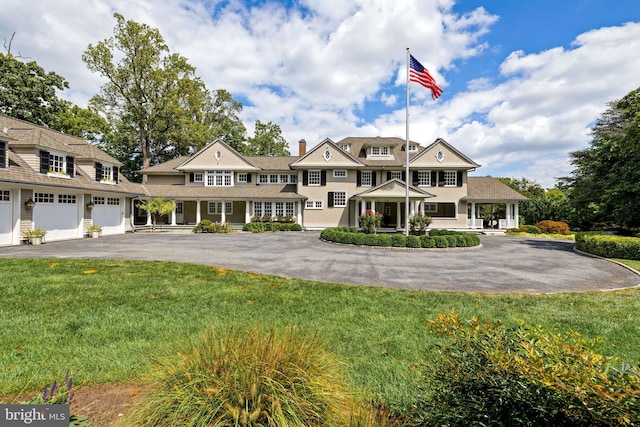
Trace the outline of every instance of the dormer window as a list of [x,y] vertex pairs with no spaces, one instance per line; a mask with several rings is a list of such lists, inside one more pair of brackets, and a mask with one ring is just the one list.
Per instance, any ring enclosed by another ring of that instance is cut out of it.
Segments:
[[373,146],[375,147],[371,147],[371,155],[374,156],[389,156],[390,150],[388,146],[379,147]]
[[72,178],[75,173],[75,168],[74,157],[60,153],[41,150],[39,153],[40,159],[40,173],[46,174],[50,176]]
[[409,152],[414,152],[418,151],[418,146],[415,144],[410,144],[409,147]]
[[346,152],[350,152],[350,144],[340,144],[338,145],[340,149]]
[[117,184],[119,180],[118,176],[119,168],[115,166],[99,163],[95,163],[95,180],[102,183],[109,184]]

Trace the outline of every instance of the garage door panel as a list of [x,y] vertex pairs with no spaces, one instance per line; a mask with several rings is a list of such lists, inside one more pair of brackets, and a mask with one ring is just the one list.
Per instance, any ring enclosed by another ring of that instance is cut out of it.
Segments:
[[64,239],[77,238],[80,221],[77,202],[80,196],[66,194],[44,193],[34,193],[34,200],[37,202],[33,209],[33,219],[36,227],[47,230],[46,240],[52,241]]
[[[0,245],[7,245],[12,243],[13,223],[12,206],[11,201],[0,200]],[[2,196],[0,190],[0,197]]]
[[120,206],[98,206],[100,205],[94,207],[92,214],[93,223],[102,227],[102,234],[105,235],[122,233],[122,219]]

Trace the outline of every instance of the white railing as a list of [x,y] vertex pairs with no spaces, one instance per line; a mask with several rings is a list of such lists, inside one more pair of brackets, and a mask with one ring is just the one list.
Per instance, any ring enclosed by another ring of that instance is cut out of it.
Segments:
[[483,219],[479,218],[475,219],[471,218],[467,218],[467,228],[473,228],[482,229],[483,227]]

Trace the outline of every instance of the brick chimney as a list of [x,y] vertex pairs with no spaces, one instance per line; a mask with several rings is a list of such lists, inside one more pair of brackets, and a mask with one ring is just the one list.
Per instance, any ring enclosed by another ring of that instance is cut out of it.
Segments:
[[299,156],[304,156],[306,153],[306,143],[305,139],[300,139],[299,142]]

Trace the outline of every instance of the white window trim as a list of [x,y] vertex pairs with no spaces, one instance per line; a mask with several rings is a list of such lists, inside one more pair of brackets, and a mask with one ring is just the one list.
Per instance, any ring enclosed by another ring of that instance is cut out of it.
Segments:
[[[444,171],[444,180],[445,184],[444,187],[456,187],[457,185],[457,171]],[[448,174],[453,176],[453,184],[449,183],[448,185],[447,180],[447,176]]]
[[9,190],[0,190],[0,203],[7,203],[11,202],[11,191]]
[[[418,185],[420,186],[427,187],[432,186],[431,179],[431,171],[427,170],[428,171],[418,171]],[[420,177],[421,173],[422,175],[426,175],[426,183],[422,183]]]
[[[233,171],[225,170],[227,171],[207,171],[205,175],[207,175],[203,186],[210,187],[234,187],[234,175]],[[222,183],[221,185],[217,185],[216,182],[219,177]],[[228,182],[228,185],[225,183]]]
[[380,147],[371,147],[371,156],[376,157],[385,157],[390,155],[390,150],[388,146],[384,146]]
[[[308,186],[321,186],[322,180],[322,175],[321,170],[309,170],[308,173]],[[312,175],[314,179],[312,183]],[[317,183],[316,181],[317,178]]]
[[194,173],[194,182],[204,182],[204,173]]
[[321,200],[307,200],[305,204],[305,209],[312,210],[319,210],[323,209],[323,201]]
[[208,215],[222,215],[222,211],[223,207],[225,211],[225,215],[233,215],[233,202],[225,201],[227,202],[217,201],[209,201],[207,204],[207,209]]
[[438,211],[437,207],[437,203],[424,202],[424,209],[425,213],[435,213]]
[[[373,171],[363,171],[362,170],[361,175],[360,183],[362,187],[371,187],[373,182]],[[365,174],[368,174],[368,178],[366,184],[365,181]]]
[[334,169],[333,172],[333,177],[336,178],[347,178],[348,176],[348,171],[345,169]]
[[[338,208],[343,208],[347,206],[347,192],[345,191],[336,191],[335,193],[334,191],[333,207]],[[340,194],[342,199],[339,205],[337,202],[337,195]]]
[[238,173],[237,176],[237,182],[240,183],[247,183],[248,181],[248,173]]

